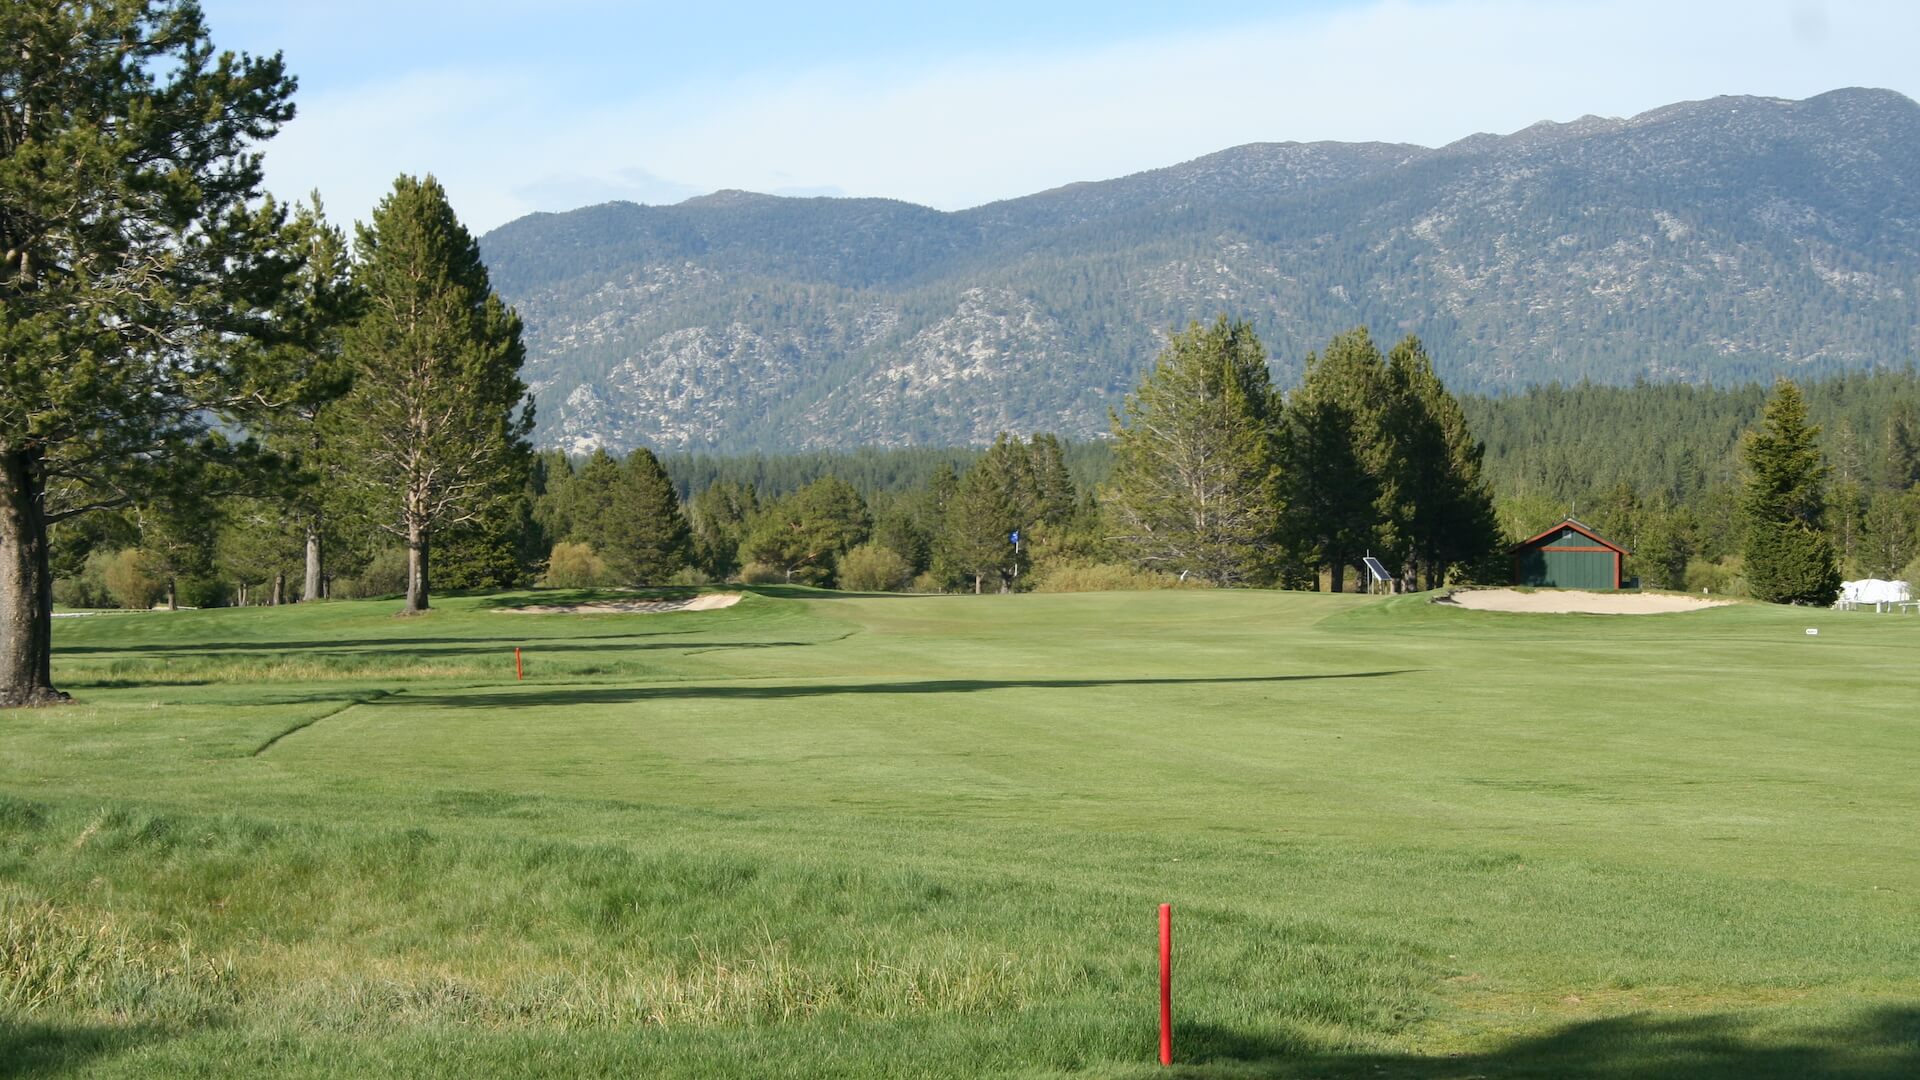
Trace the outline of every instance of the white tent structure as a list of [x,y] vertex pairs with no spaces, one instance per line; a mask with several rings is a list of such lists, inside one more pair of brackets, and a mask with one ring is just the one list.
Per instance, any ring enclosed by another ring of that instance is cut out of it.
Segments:
[[1843,582],[1839,597],[1835,604],[1835,608],[1852,609],[1869,605],[1879,610],[1892,605],[1910,603],[1912,599],[1910,583],[1903,581],[1893,581],[1878,579],[1863,580]]

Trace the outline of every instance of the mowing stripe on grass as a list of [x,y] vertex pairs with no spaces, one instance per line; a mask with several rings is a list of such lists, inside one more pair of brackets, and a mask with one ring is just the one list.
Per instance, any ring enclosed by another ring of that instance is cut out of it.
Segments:
[[366,695],[346,701],[337,708],[300,721],[270,737],[253,750],[250,756],[256,757],[260,756],[284,739],[323,720],[335,717],[353,708],[396,695],[402,692],[382,689],[372,691]]

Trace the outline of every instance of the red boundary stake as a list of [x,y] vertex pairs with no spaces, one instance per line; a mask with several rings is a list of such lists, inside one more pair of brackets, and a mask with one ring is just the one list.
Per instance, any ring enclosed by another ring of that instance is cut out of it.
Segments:
[[516,647],[514,653],[516,672],[516,681],[523,681],[524,677],[521,653],[521,648]]
[[1173,1060],[1172,1041],[1172,966],[1172,916],[1170,904],[1162,903],[1159,907],[1160,1010],[1160,1063],[1164,1066],[1170,1066]]

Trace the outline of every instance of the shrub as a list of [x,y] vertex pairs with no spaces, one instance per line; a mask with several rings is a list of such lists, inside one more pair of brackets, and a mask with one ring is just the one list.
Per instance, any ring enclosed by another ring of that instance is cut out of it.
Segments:
[[740,580],[746,584],[779,584],[786,582],[786,575],[778,568],[765,562],[748,562],[740,571]]
[[181,606],[202,609],[222,606],[230,602],[226,583],[212,577],[181,578],[177,583],[177,601]]
[[128,548],[112,554],[105,562],[101,576],[105,587],[117,606],[128,609],[141,610],[150,609],[166,595],[167,581],[157,560],[137,548]]
[[1191,577],[1184,582],[1176,575],[1144,570],[1126,564],[1105,563],[1091,565],[1050,567],[1037,576],[1034,587],[1035,592],[1055,592],[1130,591],[1184,588],[1206,588],[1211,586],[1201,578]]
[[408,571],[406,550],[399,548],[388,548],[377,552],[358,576],[337,578],[329,595],[345,599],[361,599],[400,595],[406,591]]
[[696,566],[684,566],[668,578],[665,584],[669,586],[680,586],[685,587],[709,585],[713,579],[708,573]]
[[544,585],[563,588],[585,588],[608,583],[609,572],[605,561],[586,543],[561,542],[553,545],[545,571],[541,580]]
[[917,575],[910,584],[910,590],[915,593],[934,594],[944,593],[947,589],[948,582],[943,576],[930,570]]
[[1683,580],[1683,587],[1686,592],[1697,594],[1706,593],[1717,596],[1738,596],[1744,594],[1743,579],[1740,573],[1740,560],[1736,557],[1723,562],[1719,562],[1696,558],[1688,561]]
[[912,576],[912,568],[902,556],[890,548],[869,542],[853,548],[840,558],[837,574],[840,589],[851,591],[899,591],[906,587]]
[[114,601],[107,589],[104,579],[105,566],[115,553],[97,549],[89,555],[79,574],[72,577],[57,579],[53,586],[55,603],[59,605],[72,608],[100,608],[112,606]]

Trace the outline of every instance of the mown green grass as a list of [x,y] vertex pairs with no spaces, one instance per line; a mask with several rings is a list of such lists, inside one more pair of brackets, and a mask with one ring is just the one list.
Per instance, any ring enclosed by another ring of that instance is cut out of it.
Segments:
[[1908,1076],[1920,1071],[1920,667],[1920,619],[1742,606],[1658,617],[1515,616],[1332,596],[1216,592],[889,599],[771,589],[720,612],[628,616],[531,616],[496,611],[553,594],[455,598],[416,621],[375,602],[61,620],[55,670],[75,705],[0,716],[0,1074],[1155,1076],[1154,906],[1176,908],[1179,1074],[1195,1076]]

